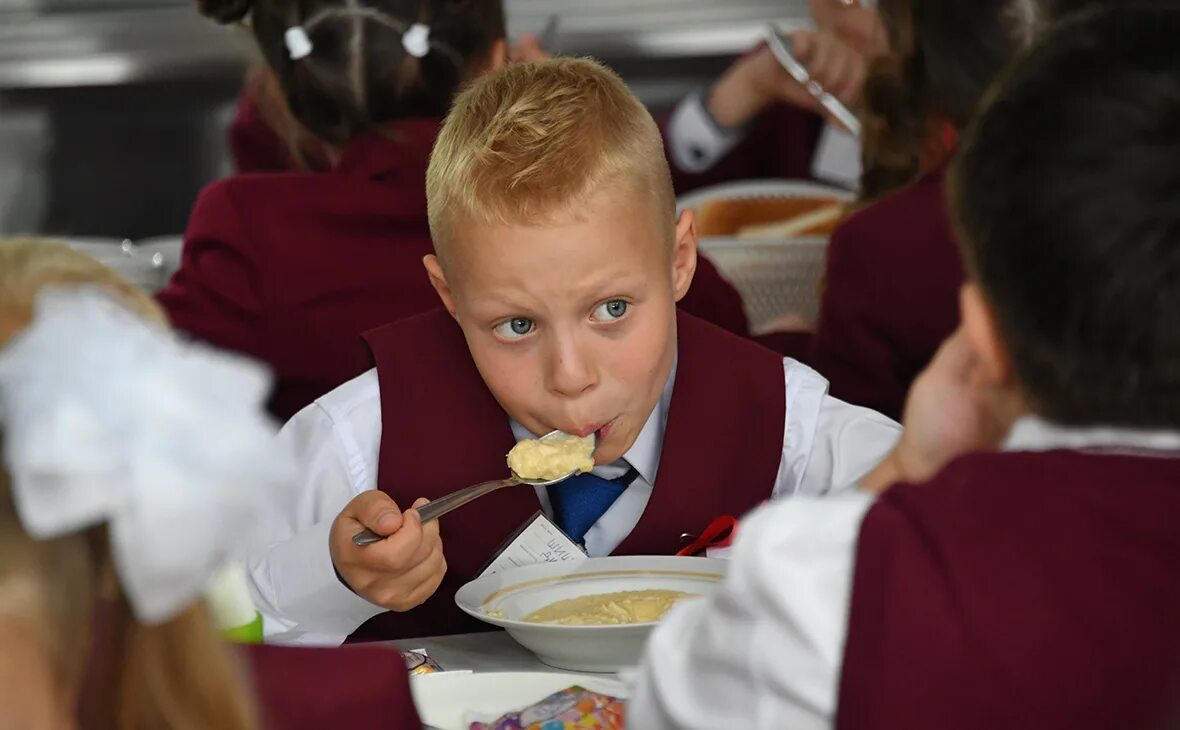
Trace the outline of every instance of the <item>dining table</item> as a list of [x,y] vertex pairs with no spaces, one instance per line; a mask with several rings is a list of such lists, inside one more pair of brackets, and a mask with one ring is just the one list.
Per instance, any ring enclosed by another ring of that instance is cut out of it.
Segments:
[[[532,653],[515,642],[504,630],[408,639],[384,642],[404,651],[417,651],[425,653],[446,671],[503,672],[551,672],[571,674],[584,674],[584,672],[571,672],[546,665]],[[605,678],[616,674],[603,674]]]

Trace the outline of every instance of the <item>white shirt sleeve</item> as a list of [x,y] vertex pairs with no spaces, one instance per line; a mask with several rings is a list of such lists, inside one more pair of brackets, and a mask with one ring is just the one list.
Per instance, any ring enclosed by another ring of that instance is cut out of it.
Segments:
[[676,606],[653,633],[640,666],[634,674],[627,712],[627,726],[652,730],[712,730],[716,728],[823,730],[832,727],[838,693],[857,536],[864,515],[872,503],[872,497],[856,490],[821,500],[802,497],[765,506],[745,520],[730,563],[728,575],[716,595]]
[[784,373],[786,380],[786,413],[783,444],[783,455],[773,497],[814,496],[855,488],[860,479],[874,469],[895,446],[901,434],[900,424],[870,409],[851,405],[828,395],[828,381],[811,368],[790,358],[784,358]]
[[708,111],[705,104],[705,90],[690,95],[680,102],[671,115],[667,128],[668,144],[673,164],[680,170],[690,173],[706,172],[734,148],[745,136],[746,128],[727,129],[720,127]]
[[329,552],[329,532],[334,519],[353,496],[375,487],[381,428],[379,387],[375,371],[369,371],[321,398],[295,415],[283,428],[278,436],[296,455],[304,479],[291,504],[279,505],[282,526],[268,549],[248,560],[247,567],[252,595],[264,621],[264,633],[267,643],[338,645],[361,624],[384,609],[356,595],[338,579]]

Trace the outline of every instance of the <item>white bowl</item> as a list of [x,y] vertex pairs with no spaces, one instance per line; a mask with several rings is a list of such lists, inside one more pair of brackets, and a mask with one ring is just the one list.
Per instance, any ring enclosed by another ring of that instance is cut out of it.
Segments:
[[680,197],[677,201],[678,212],[687,209],[699,210],[705,203],[716,200],[763,198],[830,197],[848,202],[854,201],[855,195],[846,189],[806,180],[780,179],[764,179],[735,181],[723,183],[698,189]]
[[575,685],[579,685],[591,691],[615,697],[627,698],[627,688],[617,680],[599,676],[583,676],[559,673],[498,672],[489,673],[444,672],[410,677],[410,685],[416,707],[422,722],[442,730],[467,730],[463,720],[466,713],[475,712],[497,716],[516,711],[539,702],[547,696]]
[[[701,251],[741,295],[752,333],[759,334],[781,328],[780,319],[787,315],[798,315],[812,321],[818,317],[821,283],[826,267],[827,234],[782,238],[751,238],[731,236],[702,237],[699,243]],[[819,183],[796,180],[754,180],[724,183],[691,192],[677,200],[678,210],[692,209],[699,211],[705,204],[715,200],[735,200],[769,198],[828,197],[851,203],[855,196],[847,190]]]
[[647,638],[657,622],[616,625],[575,626],[538,624],[520,620],[526,615],[560,600],[595,594],[654,589],[674,590],[704,596],[715,592],[724,577],[727,561],[717,559],[659,556],[612,556],[581,561],[524,566],[481,578],[464,585],[455,595],[456,603],[463,611],[490,624],[505,628],[511,637],[548,665],[573,671],[612,672],[638,663]]

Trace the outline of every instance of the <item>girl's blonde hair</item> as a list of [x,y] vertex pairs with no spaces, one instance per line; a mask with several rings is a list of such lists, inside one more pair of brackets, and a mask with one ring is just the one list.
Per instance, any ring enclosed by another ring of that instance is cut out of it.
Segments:
[[[125,730],[252,729],[258,727],[242,668],[218,635],[200,602],[161,625],[145,626],[136,621],[118,586],[103,526],[50,540],[34,540],[25,532],[15,511],[7,472],[0,467],[0,621],[12,621],[34,628],[30,638],[40,644],[51,661],[59,697],[70,698],[81,690],[81,710],[86,726]],[[96,286],[148,319],[166,327],[164,313],[147,295],[95,260],[59,243],[27,239],[0,241],[0,349],[29,324],[38,293],[47,286]]]

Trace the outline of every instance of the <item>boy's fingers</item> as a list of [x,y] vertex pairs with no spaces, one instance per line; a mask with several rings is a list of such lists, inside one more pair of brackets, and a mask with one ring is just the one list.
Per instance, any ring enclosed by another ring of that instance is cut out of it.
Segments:
[[812,79],[822,86],[832,81],[834,67],[838,60],[833,44],[829,42],[817,42],[811,59],[805,64]]
[[441,583],[446,570],[446,565],[441,546],[430,551],[418,562],[397,575],[378,578],[374,596],[377,602],[395,611],[404,611],[409,610],[420,604],[432,595]]
[[383,541],[364,547],[363,562],[372,570],[395,572],[401,572],[411,567],[419,559],[423,544],[423,532],[421,523],[416,514],[412,515],[399,513],[402,518],[400,527]]
[[966,378],[970,373],[976,362],[975,354],[966,336],[965,330],[960,327],[956,332],[946,339],[937,352],[933,361],[934,366],[945,373],[952,374],[958,378]]
[[814,33],[812,31],[798,30],[789,34],[789,49],[792,55],[802,64],[807,65],[815,51]]
[[406,574],[405,584],[409,586],[408,599],[416,605],[426,600],[436,592],[446,573],[446,564],[441,549],[431,554],[428,558]]
[[852,65],[852,72],[850,77],[842,92],[839,96],[844,103],[848,105],[852,105],[860,98],[863,89],[866,72],[865,65],[858,60]]
[[366,528],[382,536],[388,536],[399,530],[404,520],[402,513],[395,501],[385,493],[377,490],[370,490],[356,497],[341,511],[341,518],[357,522],[361,528]]
[[428,542],[437,539],[439,535],[439,521],[435,519],[428,522],[421,522],[420,515],[417,514],[417,510],[431,501],[425,498],[421,498],[414,502],[412,508],[415,512],[414,517],[418,518],[423,530],[423,539]]

